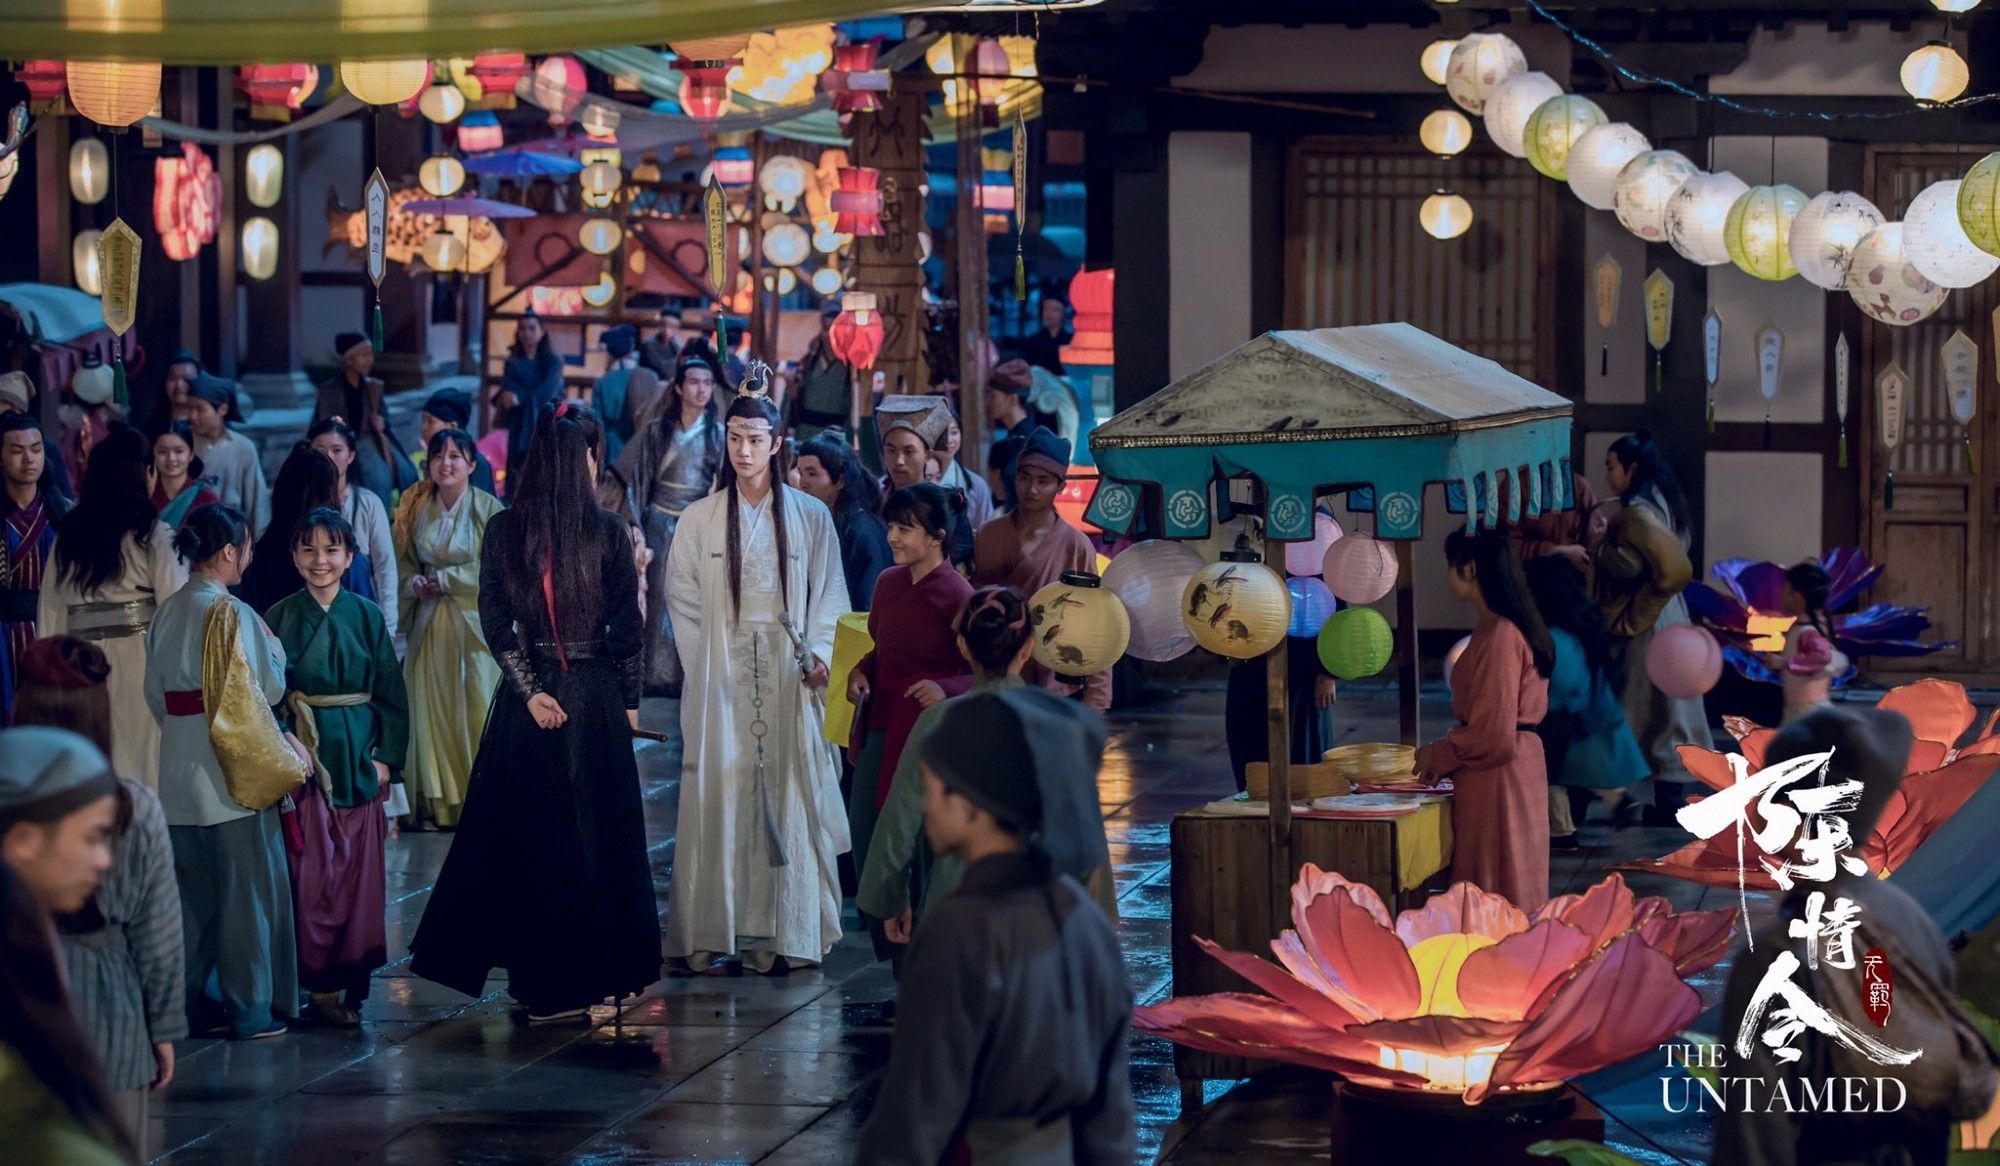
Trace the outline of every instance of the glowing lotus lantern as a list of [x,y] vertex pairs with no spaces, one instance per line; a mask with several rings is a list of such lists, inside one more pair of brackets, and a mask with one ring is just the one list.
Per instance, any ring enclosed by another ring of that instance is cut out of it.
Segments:
[[1286,634],[1293,638],[1317,638],[1337,609],[1337,600],[1321,580],[1313,575],[1287,577],[1286,584],[1291,606],[1291,614]]
[[1611,207],[1622,227],[1648,243],[1667,241],[1667,210],[1683,186],[1700,171],[1694,163],[1678,152],[1671,150],[1652,150],[1637,156],[1620,170],[1613,184]]
[[1608,123],[1587,129],[1572,145],[1567,162],[1567,181],[1573,193],[1588,206],[1598,210],[1610,210],[1614,207],[1616,181],[1626,165],[1651,149],[1650,141],[1638,130],[1626,123]]
[[849,292],[843,295],[841,312],[829,329],[828,342],[835,356],[854,369],[861,370],[872,368],[884,340],[884,328],[875,293]]
[[1330,674],[1345,681],[1376,675],[1387,665],[1393,653],[1393,635],[1386,618],[1372,607],[1352,606],[1336,612],[1326,620],[1318,635],[1317,649],[1320,662]]
[[1290,596],[1279,573],[1247,556],[1239,558],[1233,552],[1220,561],[1207,566],[1190,580],[1182,599],[1181,612],[1187,628],[1202,647],[1231,659],[1250,659],[1265,654],[1282,642],[1290,622]]
[[1514,157],[1526,157],[1524,137],[1528,121],[1538,107],[1562,93],[1560,85],[1547,74],[1539,72],[1525,72],[1510,76],[1498,83],[1487,97],[1482,115],[1487,133],[1502,151]]
[[1368,604],[1379,600],[1394,588],[1398,575],[1396,556],[1392,544],[1364,533],[1355,533],[1333,542],[1325,553],[1322,564],[1322,578],[1338,598],[1349,604]]
[[1461,881],[1423,906],[1392,917],[1375,891],[1307,863],[1292,890],[1292,927],[1271,943],[1276,965],[1249,953],[1231,952],[1197,936],[1201,948],[1267,995],[1232,993],[1180,998],[1134,1010],[1134,1026],[1184,1046],[1225,1055],[1277,1060],[1332,1072],[1360,1085],[1461,1096],[1470,1105],[1499,1093],[1541,1090],[1649,1051],[1694,1020],[1703,1003],[1682,978],[1713,966],[1728,953],[1736,921],[1732,910],[1677,913],[1664,898],[1636,898],[1616,874],[1577,895],[1563,895],[1526,914],[1498,895]]
[[1324,512],[1316,511],[1314,515],[1314,536],[1311,540],[1288,543],[1285,547],[1285,567],[1288,575],[1299,576],[1319,575],[1323,573],[1326,554],[1343,533],[1337,520]]
[[1794,218],[1789,243],[1791,257],[1802,279],[1825,290],[1845,289],[1853,253],[1861,238],[1887,221],[1873,203],[1858,193],[1847,191],[1829,191],[1813,196]]
[[1097,574],[1066,571],[1057,582],[1041,589],[1028,602],[1034,637],[1033,654],[1036,661],[1059,676],[1086,676],[1107,670],[1126,652],[1132,628],[1126,608],[1115,594],[1102,587]]
[[1667,238],[1676,251],[1685,258],[1702,266],[1716,266],[1729,262],[1726,233],[1729,209],[1750,187],[1731,172],[1699,173],[1687,180],[1668,205],[1666,217]]
[[1468,113],[1481,114],[1488,96],[1503,80],[1527,71],[1525,56],[1514,41],[1500,33],[1475,33],[1462,38],[1453,48],[1447,66],[1445,85],[1450,98]]
[[1588,130],[1606,124],[1608,119],[1600,107],[1587,98],[1576,95],[1561,95],[1538,106],[1528,120],[1523,137],[1527,160],[1543,175],[1557,181],[1567,181],[1569,154],[1575,142]]
[[1935,313],[1944,303],[1950,291],[1929,279],[1911,263],[1906,249],[1904,223],[1887,223],[1865,235],[1855,249],[1849,271],[1848,289],[1851,297],[1871,317],[1886,324],[1901,326],[1918,322]]
[[1138,659],[1159,662],[1175,659],[1193,649],[1197,643],[1182,619],[1180,603],[1193,578],[1206,566],[1200,554],[1188,543],[1150,539],[1127,548],[1111,559],[1102,574],[1102,585],[1118,597],[1130,617],[1130,637],[1126,653]]
[[1724,239],[1729,258],[1739,269],[1759,279],[1773,282],[1788,279],[1798,272],[1790,253],[1789,241],[1793,222],[1806,203],[1805,194],[1790,185],[1779,184],[1753,187],[1733,203],[1725,220]]
[[1911,264],[1929,280],[1948,288],[1967,288],[1983,281],[2000,269],[2000,259],[1975,245],[1961,223],[1958,206],[1962,184],[1959,179],[1936,182],[1918,193],[1909,205],[1903,221],[1905,245]]
[[884,205],[883,195],[879,188],[880,170],[868,167],[842,167],[839,171],[839,187],[830,197],[830,205],[837,217],[834,229],[835,234],[854,236],[881,236],[885,234],[880,218]]
[[1673,699],[1686,699],[1700,696],[1711,690],[1720,679],[1722,664],[1721,650],[1713,635],[1704,628],[1691,624],[1675,624],[1656,630],[1647,648],[1645,663],[1647,676],[1662,693]]

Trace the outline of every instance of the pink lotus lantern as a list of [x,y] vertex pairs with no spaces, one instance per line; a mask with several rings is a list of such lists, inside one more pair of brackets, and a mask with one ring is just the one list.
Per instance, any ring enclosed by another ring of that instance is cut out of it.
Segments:
[[1704,628],[1690,624],[1677,624],[1658,629],[1647,647],[1645,665],[1648,677],[1663,694],[1675,700],[1698,697],[1714,688],[1721,676],[1722,654],[1715,637]]
[[1342,537],[1342,529],[1333,517],[1322,512],[1314,512],[1314,537],[1309,541],[1288,543],[1285,547],[1285,567],[1289,576],[1312,576],[1322,574],[1325,568],[1325,555],[1332,545]]
[[1649,1052],[1701,1012],[1700,996],[1682,978],[1720,962],[1730,946],[1736,916],[1730,909],[1678,914],[1664,898],[1637,899],[1616,874],[1578,895],[1563,895],[1526,914],[1501,897],[1464,882],[1393,918],[1373,890],[1307,863],[1292,891],[1293,926],[1270,945],[1279,965],[1196,938],[1204,950],[1268,995],[1229,993],[1183,998],[1135,1009],[1134,1026],[1191,1048],[1233,1056],[1275,1060],[1331,1071],[1354,1083],[1396,1090],[1459,1095],[1470,1105],[1495,1096],[1552,1089],[1572,1078]]
[[1325,552],[1322,565],[1323,580],[1337,597],[1348,604],[1368,604],[1379,600],[1394,588],[1398,575],[1396,556],[1392,544],[1363,533],[1357,533],[1334,540]]

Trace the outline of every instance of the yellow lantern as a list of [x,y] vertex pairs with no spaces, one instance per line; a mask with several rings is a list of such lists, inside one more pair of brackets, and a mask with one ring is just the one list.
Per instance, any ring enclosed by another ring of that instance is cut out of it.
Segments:
[[597,283],[583,289],[580,295],[584,302],[590,306],[600,308],[608,305],[615,297],[618,285],[609,272],[603,272]]
[[1746,629],[1753,638],[1748,646],[1752,652],[1783,652],[1787,633],[1796,622],[1797,616],[1768,614],[1752,609],[1747,619]]
[[425,192],[436,198],[448,198],[461,189],[467,176],[462,162],[453,155],[439,154],[426,159],[421,165],[419,171],[419,182]]
[[1425,231],[1437,240],[1447,240],[1459,237],[1468,231],[1473,221],[1473,211],[1468,201],[1455,193],[1440,191],[1426,198],[1420,209],[1420,223]]
[[1464,114],[1455,109],[1439,109],[1428,114],[1420,126],[1419,137],[1421,142],[1430,152],[1443,157],[1454,156],[1468,147],[1472,139],[1471,124]]
[[418,109],[426,119],[438,124],[447,124],[456,120],[466,109],[466,97],[456,85],[448,84],[434,84],[425,89],[419,99]]
[[275,146],[267,143],[255,146],[248,151],[245,160],[245,184],[247,197],[252,205],[259,208],[269,208],[275,206],[281,197],[284,166],[283,153]]
[[96,123],[112,128],[128,127],[151,113],[160,99],[161,64],[154,62],[70,61],[66,70],[69,99],[76,112]]
[[450,272],[462,268],[466,261],[467,249],[464,241],[454,234],[440,231],[431,235],[424,243],[422,252],[425,263],[435,272]]
[[1424,76],[1434,84],[1442,86],[1446,81],[1446,73],[1452,51],[1458,43],[1457,38],[1435,40],[1424,49],[1420,57],[1420,67]]
[[103,143],[95,137],[82,137],[73,143],[70,154],[68,175],[71,192],[76,201],[88,205],[100,203],[108,193],[109,172],[108,153]]
[[579,239],[584,249],[593,255],[606,255],[617,249],[623,237],[623,229],[620,223],[613,219],[601,217],[594,217],[585,221],[579,229]]
[[270,218],[255,216],[245,220],[241,230],[241,252],[244,272],[254,280],[267,280],[276,273],[278,261],[279,233],[277,226]]
[[597,209],[609,206],[623,184],[623,173],[617,166],[601,161],[586,166],[579,174],[579,182],[585,205]]
[[1791,256],[1789,239],[1794,222],[1807,203],[1806,196],[1796,188],[1783,184],[1752,187],[1733,202],[1725,218],[1724,243],[1729,258],[1739,269],[1761,280],[1782,282],[1798,273]]
[[1232,551],[1221,561],[1206,566],[1191,579],[1182,595],[1181,613],[1186,626],[1201,646],[1226,658],[1249,659],[1268,653],[1284,640],[1290,620],[1291,598],[1280,574],[1252,558],[1236,559]]
[[1129,615],[1119,598],[1101,585],[1101,578],[1093,573],[1065,572],[1058,582],[1042,588],[1030,599],[1029,608],[1034,637],[1033,652],[1036,661],[1057,675],[1074,677],[1091,675],[1107,670],[1125,654],[1131,631]]
[[77,233],[72,242],[72,264],[75,283],[80,290],[91,296],[101,296],[103,290],[99,250],[101,231],[94,229],[87,229]]
[[432,67],[427,59],[407,60],[343,61],[340,65],[340,74],[343,86],[360,101],[373,106],[399,106],[422,92],[432,79]]
[[1959,188],[1957,208],[1961,226],[1973,244],[1990,255],[2000,256],[2000,153],[1991,153],[1982,158],[1967,171]]
[[1588,130],[1607,123],[1608,119],[1600,107],[1587,98],[1576,95],[1563,95],[1551,99],[1537,107],[1527,122],[1523,137],[1527,160],[1543,175],[1557,181],[1566,181],[1569,154],[1574,143]]
[[1899,74],[1902,85],[1913,98],[1927,103],[1942,103],[1951,101],[1963,94],[1969,82],[1969,66],[1951,45],[1943,41],[1932,41],[1910,53],[1902,63]]

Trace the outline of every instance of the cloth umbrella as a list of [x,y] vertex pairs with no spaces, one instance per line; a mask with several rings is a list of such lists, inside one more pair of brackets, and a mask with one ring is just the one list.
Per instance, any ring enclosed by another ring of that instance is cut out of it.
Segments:
[[513,148],[466,158],[463,164],[468,171],[485,176],[514,178],[565,177],[582,171],[582,163],[575,158],[551,151]]
[[450,198],[413,200],[404,207],[412,215],[458,215],[493,219],[526,218],[534,217],[538,212],[529,207],[480,197],[463,196]]

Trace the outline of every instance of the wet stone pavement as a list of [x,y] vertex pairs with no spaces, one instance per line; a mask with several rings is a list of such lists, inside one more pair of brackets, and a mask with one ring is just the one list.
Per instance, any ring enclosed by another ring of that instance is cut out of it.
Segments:
[[[870,1112],[893,1032],[883,1013],[895,990],[886,966],[872,964],[865,937],[845,939],[820,970],[787,976],[664,980],[615,1024],[608,1008],[584,1023],[528,1027],[515,1017],[499,975],[476,1001],[410,975],[406,949],[451,838],[446,834],[417,834],[389,843],[389,966],[378,973],[360,1031],[296,1030],[280,1039],[243,1043],[199,1039],[181,1044],[175,1081],[152,1109],[149,1150],[174,1164],[472,1164],[744,1162],[829,1164],[852,1161],[859,1130]],[[1134,997],[1145,1003],[1169,994],[1169,823],[1174,814],[1232,792],[1221,728],[1221,689],[1191,684],[1176,701],[1116,714],[1100,787],[1120,896],[1120,928]],[[1142,1162],[1326,1162],[1328,1089],[1308,1073],[1206,1085],[1202,1110],[1183,1118],[1170,1045],[1136,1036],[1131,1050]],[[1660,1108],[1660,1068],[1647,1064],[1631,1075],[1583,1084],[1608,1115],[1609,1141],[1648,1162],[1706,1161],[1707,1121],[1672,1117]],[[638,754],[656,890],[664,906],[673,856],[679,763],[678,744],[640,743]],[[1553,877],[1557,893],[1587,886],[1606,862],[1664,853],[1676,844],[1675,831],[1634,829],[1615,835],[1598,824],[1584,829],[1585,850],[1556,858]],[[1348,740],[1393,740],[1397,729],[1393,688],[1378,684],[1344,684],[1335,724]],[[1701,890],[1642,876],[1631,881],[1639,894],[1666,894],[1683,910],[1702,901]],[[677,729],[675,705],[649,700],[641,715],[647,729]],[[1436,728],[1450,715],[1440,687],[1425,693],[1425,724]],[[1709,1004],[1719,998],[1719,973],[1702,988]],[[1705,906],[1725,906],[1734,896],[1711,892]]]

